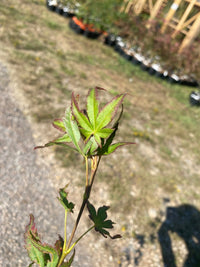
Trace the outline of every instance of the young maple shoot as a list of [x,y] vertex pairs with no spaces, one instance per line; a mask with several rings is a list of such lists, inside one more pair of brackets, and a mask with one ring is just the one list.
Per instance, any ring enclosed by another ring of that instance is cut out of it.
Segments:
[[[90,90],[87,97],[86,109],[80,110],[79,97],[72,93],[71,103],[71,107],[67,108],[65,114],[64,118],[54,120],[53,125],[62,135],[54,140],[49,142],[42,146],[35,147],[35,149],[58,145],[77,152],[85,159],[85,177],[86,175],[85,189],[82,202],[71,234],[67,240],[67,216],[69,212],[73,214],[74,203],[67,201],[68,193],[66,190],[68,185],[59,190],[59,195],[58,199],[65,211],[65,219],[64,240],[60,235],[54,246],[42,243],[36,229],[33,214],[30,215],[30,223],[26,226],[25,239],[26,248],[32,263],[28,266],[31,266],[35,263],[43,267],[68,267],[72,264],[75,254],[75,247],[80,240],[90,231],[94,229],[105,237],[109,237],[113,239],[120,238],[120,235],[111,236],[108,230],[113,228],[114,221],[107,220],[107,214],[108,206],[103,206],[97,209],[89,202],[90,194],[100,161],[102,157],[114,152],[119,147],[129,144],[134,144],[129,142],[121,142],[113,143],[123,111],[122,103],[126,94],[120,94],[112,98],[108,103],[101,107],[98,98],[98,94],[106,90],[102,88],[97,87]],[[92,223],[91,227],[84,232],[81,236],[74,241],[77,228],[86,205]],[[64,260],[73,249],[74,251],[67,261]],[[121,106],[121,112],[118,111]]]

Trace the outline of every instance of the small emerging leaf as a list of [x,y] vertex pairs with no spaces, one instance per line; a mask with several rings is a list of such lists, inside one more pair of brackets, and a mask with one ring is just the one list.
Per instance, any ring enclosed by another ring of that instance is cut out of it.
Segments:
[[74,205],[75,207],[74,203],[68,201],[67,198],[68,193],[65,191],[68,185],[66,186],[64,186],[66,187],[59,190],[60,199],[58,196],[58,199],[65,209],[65,210],[69,211],[73,213]]

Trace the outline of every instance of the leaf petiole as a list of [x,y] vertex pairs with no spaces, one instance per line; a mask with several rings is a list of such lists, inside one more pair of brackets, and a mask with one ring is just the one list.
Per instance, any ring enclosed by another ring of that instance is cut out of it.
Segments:
[[66,255],[68,255],[77,243],[89,232],[96,226],[94,225],[92,226],[78,238],[66,252]]
[[64,241],[63,250],[65,251],[66,250],[67,236],[67,215],[68,211],[69,210],[65,209],[65,224],[64,228],[65,226],[64,231]]

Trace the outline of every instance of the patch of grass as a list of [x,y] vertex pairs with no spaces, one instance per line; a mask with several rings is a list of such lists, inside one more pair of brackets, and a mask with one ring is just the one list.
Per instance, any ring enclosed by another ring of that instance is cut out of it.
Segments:
[[35,54],[27,53],[23,51],[15,50],[13,54],[14,54],[14,56],[18,62],[25,61],[26,61],[26,64],[30,65],[35,66],[36,62],[38,62],[38,58]]
[[81,78],[83,79],[87,79],[87,74],[85,72],[81,72],[80,75]]
[[40,51],[44,51],[46,50],[46,46],[38,40],[33,39],[31,40],[30,40],[23,45],[24,44],[20,45],[20,48],[26,50]]
[[151,139],[148,133],[147,132],[138,130],[134,128],[133,131],[133,136],[135,137],[149,141],[151,141]]
[[168,157],[166,158],[171,158],[173,154],[171,150],[168,146],[162,145],[160,147],[161,152],[162,152]]
[[68,76],[74,77],[76,75],[74,70],[71,68],[70,69],[66,63],[66,65],[61,63],[60,66],[62,71]]
[[85,53],[81,53],[77,51],[75,52],[71,52],[73,53],[68,54],[68,57],[77,62],[81,64],[85,63],[84,64],[94,65],[98,63],[98,62],[92,55]]
[[61,30],[62,29],[62,25],[54,21],[46,21],[46,23],[47,27],[51,29],[52,30]]

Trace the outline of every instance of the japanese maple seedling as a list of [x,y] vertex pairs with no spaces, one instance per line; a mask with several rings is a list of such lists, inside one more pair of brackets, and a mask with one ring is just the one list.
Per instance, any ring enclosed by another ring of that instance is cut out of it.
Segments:
[[[97,87],[89,91],[85,108],[81,110],[79,101],[80,97],[72,93],[71,106],[66,109],[65,116],[61,119],[54,119],[53,126],[62,134],[54,140],[49,142],[42,146],[38,146],[34,149],[43,148],[55,145],[62,146],[67,149],[72,149],[75,153],[79,153],[83,158],[85,162],[85,187],[82,202],[72,232],[68,239],[66,234],[67,224],[67,213],[73,213],[74,203],[68,201],[68,197],[67,186],[59,190],[59,195],[58,199],[65,211],[65,225],[64,238],[59,237],[54,246],[51,246],[42,242],[36,229],[33,214],[30,215],[30,222],[26,228],[25,237],[26,248],[29,256],[32,262],[29,266],[31,266],[35,263],[42,267],[68,267],[72,264],[75,254],[75,247],[80,240],[90,231],[94,229],[104,237],[109,237],[113,239],[120,238],[120,235],[111,236],[108,230],[113,228],[114,222],[107,219],[107,214],[108,206],[103,206],[97,209],[89,202],[90,195],[92,187],[97,171],[102,156],[106,156],[113,152],[118,148],[125,145],[134,143],[126,142],[121,142],[113,143],[123,111],[122,103],[126,94],[120,94],[114,97],[107,103],[101,107],[98,98],[99,92],[107,92],[103,89]],[[91,226],[79,237],[75,240],[75,235],[77,228],[85,207],[87,207],[91,221]],[[73,254],[65,261],[67,257],[72,250],[74,250]]]

